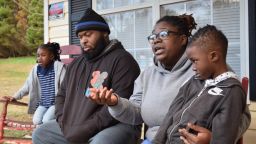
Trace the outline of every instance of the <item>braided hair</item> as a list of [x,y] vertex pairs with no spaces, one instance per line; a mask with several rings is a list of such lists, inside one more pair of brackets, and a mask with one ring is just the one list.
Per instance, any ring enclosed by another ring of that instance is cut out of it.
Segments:
[[191,35],[192,30],[195,29],[196,29],[196,25],[197,25],[193,17],[192,18],[192,14],[190,15],[183,14],[179,16],[168,16],[168,15],[163,17],[159,19],[156,23],[157,24],[161,22],[166,22],[177,28],[179,33],[182,34],[187,35],[185,36],[190,37]]
[[201,48],[205,48],[206,49],[210,47],[210,45],[215,45],[214,47],[219,49],[222,53],[224,57],[225,58],[226,58],[228,45],[228,40],[224,33],[220,30],[218,29],[213,25],[206,25],[198,30],[192,37],[188,45],[191,46],[195,44],[199,45]]
[[54,55],[54,61],[58,60],[59,62],[60,60],[60,55],[61,51],[59,43],[54,42],[50,43],[52,42],[48,42],[47,44],[43,44],[40,46],[39,47],[39,48],[46,49]]

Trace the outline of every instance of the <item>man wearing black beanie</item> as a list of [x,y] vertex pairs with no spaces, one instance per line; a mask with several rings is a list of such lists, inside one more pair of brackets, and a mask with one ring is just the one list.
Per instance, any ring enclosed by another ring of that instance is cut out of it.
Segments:
[[126,51],[118,40],[109,40],[110,29],[104,18],[91,9],[90,8],[85,11],[85,13],[76,26],[76,34],[80,40],[81,48],[83,54],[77,58],[69,65],[64,79],[56,98],[55,107],[56,105],[56,120],[41,125],[33,132],[32,139],[34,144],[55,144],[76,143],[105,144],[135,144],[139,134],[139,131],[137,127],[120,123],[112,117],[109,113],[106,105],[99,105],[90,100],[90,88],[99,88],[106,87],[114,90],[116,94],[128,98],[132,95],[134,83],[140,72],[138,64],[132,56]]

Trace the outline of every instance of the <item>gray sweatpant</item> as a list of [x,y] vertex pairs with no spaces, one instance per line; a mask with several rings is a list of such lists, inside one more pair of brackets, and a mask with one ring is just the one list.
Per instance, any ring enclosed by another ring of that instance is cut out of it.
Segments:
[[[105,129],[100,132],[90,139],[87,143],[88,144],[134,144],[137,142],[140,132],[138,127],[125,124],[121,123],[120,123]],[[72,144],[66,140],[56,120],[52,120],[48,122],[41,125],[33,131],[32,138],[33,144]]]

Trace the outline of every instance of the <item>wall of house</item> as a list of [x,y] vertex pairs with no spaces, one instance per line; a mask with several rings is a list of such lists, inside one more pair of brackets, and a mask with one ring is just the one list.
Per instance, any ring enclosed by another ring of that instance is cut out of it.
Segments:
[[[45,0],[45,13],[44,11],[45,17],[45,29],[47,29],[44,34],[45,42],[49,41],[52,42],[58,42],[61,46],[65,45],[69,45],[69,21],[68,4],[68,0]],[[64,2],[64,17],[59,19],[49,20],[48,17],[48,9],[49,5],[54,3],[58,3],[60,2]]]
[[[57,42],[61,45],[75,44],[79,45],[79,41],[75,35],[74,28],[76,23],[84,13],[84,11],[87,7],[91,7],[104,17],[109,24],[111,31],[110,37],[119,39],[127,50],[133,55],[138,62],[142,70],[146,67],[153,64],[152,61],[153,57],[151,49],[148,44],[146,37],[151,33],[155,21],[164,15],[178,15],[184,13],[188,14],[192,13],[200,27],[206,24],[213,24],[222,30],[228,36],[229,42],[229,49],[227,59],[229,64],[240,77],[249,76],[249,63],[248,56],[249,58],[248,33],[248,0],[230,0],[226,1],[220,0],[206,0],[202,4],[200,0],[193,1],[175,0],[140,0],[136,1],[130,0],[121,1],[95,0],[78,1],[72,0],[45,0],[45,42],[49,41],[53,41]],[[64,2],[64,18],[52,20],[48,20],[48,8],[50,4]]]

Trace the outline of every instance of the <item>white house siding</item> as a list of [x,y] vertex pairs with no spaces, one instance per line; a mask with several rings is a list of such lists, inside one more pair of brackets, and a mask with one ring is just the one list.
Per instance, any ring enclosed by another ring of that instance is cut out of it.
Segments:
[[[69,43],[69,21],[68,4],[68,0],[45,0],[48,2],[48,6],[51,4],[60,2],[64,2],[64,18],[57,19],[53,20],[48,20],[48,16],[47,15],[47,19],[45,19],[46,22],[44,23],[48,25],[48,34],[45,34],[45,41],[56,42],[60,44],[61,46],[70,44]],[[46,12],[45,10],[45,14],[48,15],[48,10],[48,8]]]

